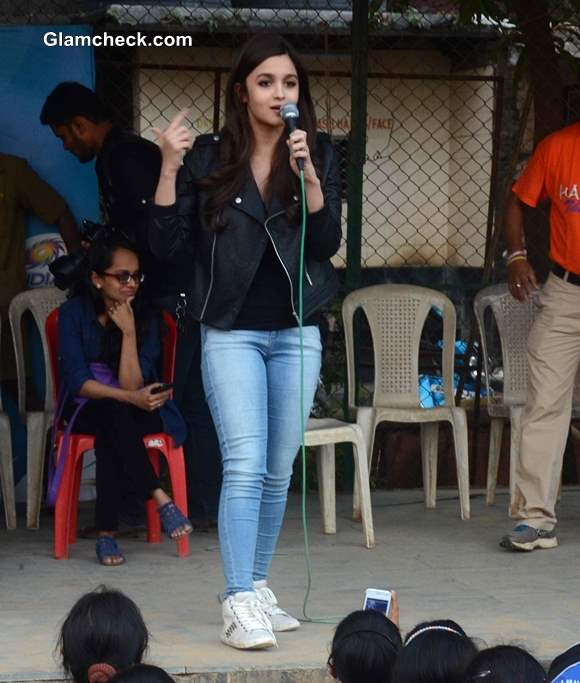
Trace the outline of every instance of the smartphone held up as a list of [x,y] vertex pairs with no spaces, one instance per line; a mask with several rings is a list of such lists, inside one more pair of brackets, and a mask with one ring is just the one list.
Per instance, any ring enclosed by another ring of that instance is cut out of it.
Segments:
[[363,605],[363,610],[375,610],[380,612],[389,617],[391,612],[392,596],[392,592],[388,590],[370,588],[366,589]]

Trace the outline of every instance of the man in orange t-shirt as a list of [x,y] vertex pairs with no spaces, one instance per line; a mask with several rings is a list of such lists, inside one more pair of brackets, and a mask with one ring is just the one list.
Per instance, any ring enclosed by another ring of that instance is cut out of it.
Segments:
[[516,465],[515,502],[510,514],[519,521],[516,527],[500,541],[503,548],[526,551],[557,547],[555,506],[560,482],[563,456],[570,422],[575,378],[580,362],[580,124],[575,124],[550,135],[539,144],[523,173],[514,185],[506,206],[504,222],[508,252],[507,261],[508,284],[512,295],[523,302],[538,285],[534,272],[528,262],[524,244],[523,219],[523,204],[534,207],[544,199],[551,200],[550,223],[550,256],[554,265],[540,296],[539,311],[528,339],[528,396],[522,422],[522,434],[519,461]]

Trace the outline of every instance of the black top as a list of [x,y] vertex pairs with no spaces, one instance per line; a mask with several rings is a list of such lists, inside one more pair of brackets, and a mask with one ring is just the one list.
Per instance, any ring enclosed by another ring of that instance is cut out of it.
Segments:
[[[288,277],[284,271],[271,243],[267,247],[238,316],[232,329],[259,330],[280,330],[295,327],[299,324],[292,310],[291,288]],[[303,322],[304,326],[318,324],[319,316],[315,314]]]
[[271,243],[267,247],[238,316],[232,329],[265,330],[276,330],[294,327],[297,323],[292,311],[290,284]]
[[149,247],[147,231],[147,206],[154,195],[159,178],[161,165],[161,154],[157,145],[133,133],[114,126],[106,136],[96,162],[96,172],[109,224],[122,231],[130,241],[134,242],[138,250],[142,269],[146,276],[144,287],[151,296],[162,297],[186,290],[190,281],[186,263],[169,268],[153,255]]

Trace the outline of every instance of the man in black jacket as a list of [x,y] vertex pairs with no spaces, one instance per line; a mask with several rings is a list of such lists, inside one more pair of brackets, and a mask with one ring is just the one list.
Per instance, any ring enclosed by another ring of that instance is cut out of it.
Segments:
[[40,118],[63,143],[63,147],[84,164],[96,158],[96,169],[102,201],[108,223],[122,232],[137,245],[145,275],[145,290],[159,306],[177,316],[180,330],[177,349],[174,397],[188,426],[188,438],[185,445],[188,480],[189,515],[194,526],[204,527],[216,519],[221,477],[219,447],[203,390],[200,371],[201,351],[199,325],[193,318],[185,315],[185,307],[181,293],[189,290],[191,266],[186,255],[175,267],[169,268],[153,255],[148,244],[146,210],[158,182],[162,156],[157,145],[115,125],[106,107],[92,90],[78,83],[64,82],[58,85],[46,99]]

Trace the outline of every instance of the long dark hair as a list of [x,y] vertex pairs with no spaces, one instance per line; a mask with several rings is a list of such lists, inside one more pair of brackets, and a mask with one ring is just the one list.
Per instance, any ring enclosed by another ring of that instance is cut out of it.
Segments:
[[88,671],[91,666],[98,663],[108,664],[117,670],[123,670],[140,663],[147,648],[149,634],[141,613],[136,604],[120,591],[101,586],[95,590],[82,596],[71,609],[62,625],[57,646],[60,652],[62,664],[65,671],[71,675],[76,683],[88,683]]
[[400,652],[394,667],[390,683],[463,683],[464,675],[468,665],[478,652],[473,642],[456,622],[449,620],[438,620],[418,624],[406,637],[404,647]]
[[[258,34],[248,40],[242,48],[234,64],[227,83],[225,97],[225,124],[221,131],[222,141],[220,146],[221,168],[199,182],[201,188],[208,191],[210,196],[205,210],[212,228],[219,230],[225,227],[222,210],[241,191],[250,171],[250,160],[255,146],[255,142],[246,107],[236,90],[238,84],[244,89],[248,75],[263,62],[273,56],[287,55],[295,65],[299,86],[299,97],[297,105],[300,113],[299,127],[307,132],[308,147],[313,151],[316,134],[316,119],[307,73],[298,55],[290,43],[281,36],[272,34]],[[266,189],[266,204],[276,195],[287,206],[298,192],[298,181],[289,164],[289,155],[285,134],[281,133],[274,152],[272,166]],[[290,218],[297,220],[298,211]]]
[[[113,234],[107,237],[98,239],[92,243],[87,252],[85,270],[83,277],[77,284],[73,291],[74,295],[86,296],[90,299],[97,315],[104,313],[105,307],[102,291],[94,286],[91,279],[92,272],[101,273],[105,272],[112,264],[115,252],[121,248],[137,254],[137,248],[124,237],[117,234]],[[159,312],[152,306],[149,299],[145,294],[141,285],[138,289],[132,305],[135,318],[137,341],[138,348],[152,324],[160,324]],[[117,373],[119,367],[122,339],[122,332],[113,321],[108,319],[105,328],[100,360]]]
[[389,683],[391,671],[402,644],[401,636],[398,627],[380,612],[373,610],[359,610],[350,614],[341,621],[336,629],[328,662],[335,677],[342,683]]
[[508,645],[500,645],[482,651],[477,655],[468,668],[465,677],[465,683],[543,683],[547,680],[545,671],[540,663],[529,653],[520,647]]

